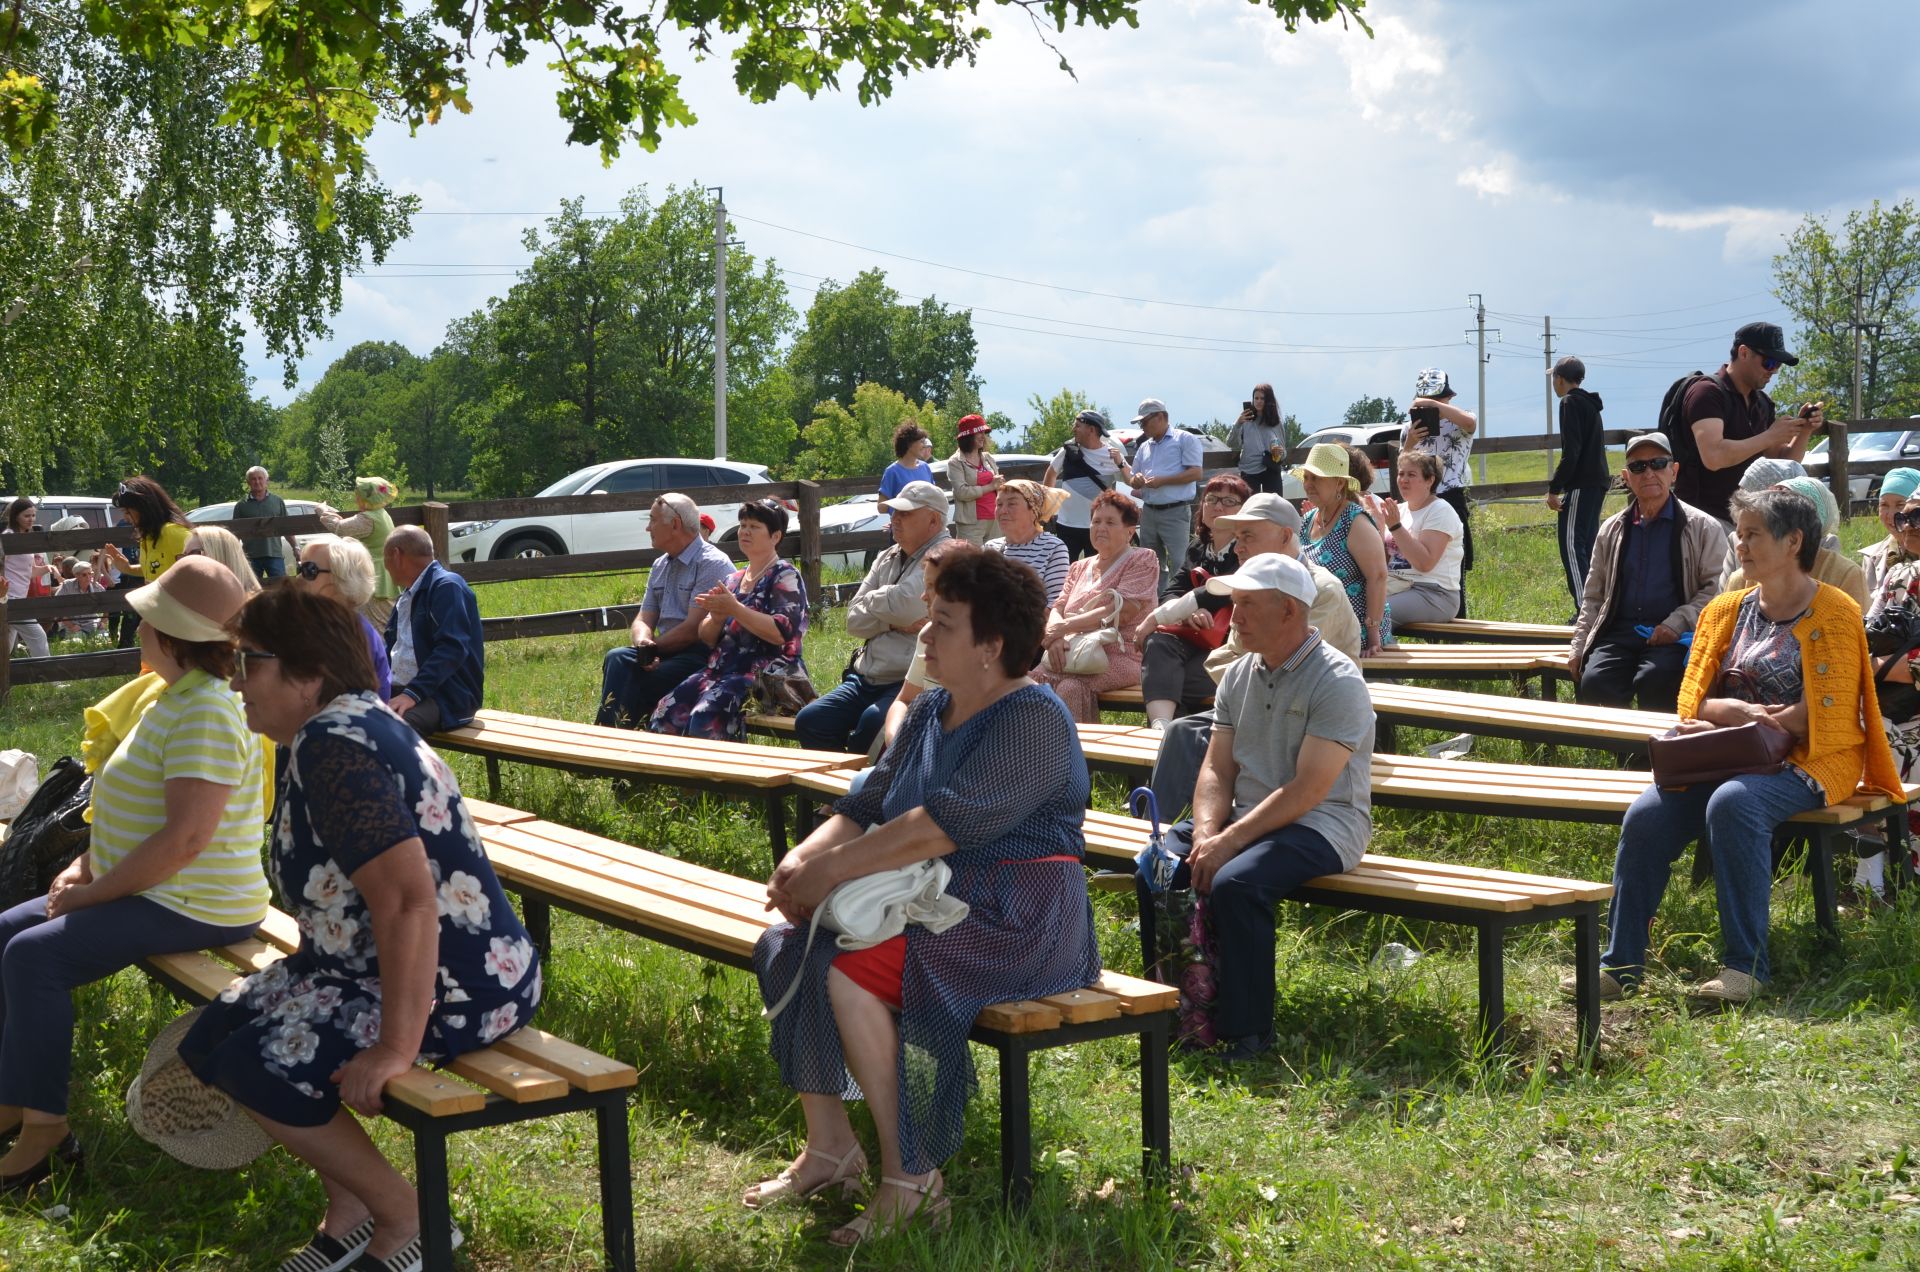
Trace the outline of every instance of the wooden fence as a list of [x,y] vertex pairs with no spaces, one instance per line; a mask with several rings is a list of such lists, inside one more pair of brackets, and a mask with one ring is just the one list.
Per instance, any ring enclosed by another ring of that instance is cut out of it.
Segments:
[[[661,492],[628,493],[427,503],[390,509],[395,524],[421,524],[433,538],[438,558],[473,585],[538,578],[574,577],[644,569],[658,555],[651,549],[466,562],[453,559],[449,529],[456,522],[647,510]],[[822,556],[863,553],[887,545],[885,533],[823,535],[819,518],[826,500],[875,491],[877,477],[702,487],[690,492],[702,504],[715,507],[767,496],[787,500],[797,509],[798,531],[783,538],[781,552],[797,561],[810,596],[820,596]],[[116,649],[32,659],[0,658],[0,702],[12,685],[130,675],[138,666],[138,650]],[[487,641],[602,631],[624,631],[631,623],[637,604],[482,619]],[[39,621],[114,613],[128,608],[123,590],[84,596],[0,600],[0,629],[9,621]],[[125,527],[0,535],[0,554],[56,553],[95,548],[110,542],[125,548],[134,544],[134,531]],[[1901,459],[1849,465],[1846,453],[1849,434],[1908,430],[1913,420],[1874,420],[1829,424],[1829,474],[1834,490],[1845,491],[1847,477],[1883,473],[1910,461]],[[217,522],[245,538],[324,533],[317,516]],[[1542,451],[1559,444],[1558,435],[1483,438],[1474,444],[1478,454]],[[1542,480],[1476,485],[1472,497],[1480,501],[1545,495],[1549,482]],[[1232,468],[1238,457],[1219,450],[1203,457],[1207,469]],[[1039,477],[1039,464],[1007,464],[1009,475]],[[1609,430],[1604,437],[1609,446],[1621,445],[1638,430]],[[1287,457],[1293,463],[1304,461],[1306,450],[1298,448]]]

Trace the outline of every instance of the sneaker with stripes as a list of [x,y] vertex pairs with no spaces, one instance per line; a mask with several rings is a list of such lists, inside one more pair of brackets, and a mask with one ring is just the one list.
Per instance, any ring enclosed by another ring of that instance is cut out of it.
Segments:
[[374,1228],[373,1220],[368,1217],[342,1237],[336,1238],[322,1231],[316,1233],[306,1246],[281,1264],[278,1272],[344,1272],[352,1266],[370,1243]]

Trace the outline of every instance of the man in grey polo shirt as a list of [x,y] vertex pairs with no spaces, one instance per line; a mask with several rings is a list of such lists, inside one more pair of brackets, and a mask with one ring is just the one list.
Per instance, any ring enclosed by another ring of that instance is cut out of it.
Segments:
[[1234,597],[1233,627],[1249,652],[1225,672],[1215,702],[1215,727],[1195,794],[1193,819],[1171,831],[1176,851],[1185,839],[1192,887],[1210,901],[1219,952],[1213,1017],[1224,1060],[1251,1059],[1273,1045],[1275,905],[1313,878],[1350,870],[1362,859],[1370,834],[1370,765],[1374,740],[1374,715],[1365,681],[1352,661],[1326,646],[1307,618],[1317,590],[1309,571],[1293,558],[1270,552],[1245,561],[1234,575],[1209,580],[1208,590]]
[[648,533],[653,547],[661,552],[651,567],[638,614],[631,625],[629,645],[609,651],[603,660],[603,682],[595,724],[642,729],[662,696],[705,665],[712,651],[698,636],[704,613],[693,605],[694,599],[725,583],[735,568],[727,555],[701,537],[698,507],[685,494],[667,493],[655,501],[649,512]]
[[1161,562],[1160,588],[1165,591],[1174,570],[1181,568],[1191,535],[1193,507],[1198,482],[1203,474],[1203,448],[1198,435],[1171,428],[1167,407],[1159,399],[1143,399],[1133,420],[1143,431],[1132,462],[1132,490],[1143,506],[1138,534],[1139,544],[1156,552]]

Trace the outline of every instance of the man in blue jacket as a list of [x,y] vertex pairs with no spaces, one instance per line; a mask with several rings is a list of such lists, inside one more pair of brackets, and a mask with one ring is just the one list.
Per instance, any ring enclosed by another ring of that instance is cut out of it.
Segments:
[[480,707],[484,689],[484,643],[477,600],[468,583],[436,562],[431,537],[419,526],[397,527],[386,541],[382,560],[401,592],[385,629],[394,693],[388,705],[423,737],[468,723]]

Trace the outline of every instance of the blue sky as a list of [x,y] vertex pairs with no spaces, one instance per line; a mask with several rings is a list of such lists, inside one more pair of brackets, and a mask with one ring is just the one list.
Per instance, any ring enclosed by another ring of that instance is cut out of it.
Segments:
[[[1468,406],[1476,399],[1469,293],[1483,293],[1491,316],[1485,416],[1491,434],[1537,432],[1545,425],[1541,316],[1553,315],[1556,351],[1583,355],[1612,427],[1650,425],[1664,384],[1687,370],[1716,367],[1741,321],[1786,318],[1770,291],[1770,259],[1799,218],[1902,197],[1920,187],[1920,158],[1906,122],[1920,116],[1920,81],[1906,65],[1920,35],[1920,5],[1616,2],[1575,7],[1504,0],[1399,0],[1368,7],[1376,38],[1320,27],[1289,36],[1261,9],[1231,0],[1170,0],[1144,7],[1139,31],[1070,31],[1057,40],[1078,74],[1068,78],[1018,14],[988,13],[996,33],[977,65],[906,80],[880,107],[794,94],[757,108],[734,95],[724,63],[678,65],[700,124],[603,168],[595,152],[566,145],[546,70],[482,71],[474,82],[475,111],[413,136],[385,128],[371,148],[383,180],[423,199],[413,237],[348,287],[334,334],[300,365],[303,386],[356,341],[391,338],[426,353],[451,321],[511,286],[531,218],[571,195],[607,211],[633,186],[722,185],[746,248],[788,270],[794,305],[803,312],[818,281],[880,265],[900,292],[974,308],[986,402],[1025,423],[1027,398],[1070,386],[1127,415],[1141,396],[1164,397],[1181,423],[1232,417],[1253,383],[1266,380],[1309,428],[1327,425],[1363,393],[1406,399],[1421,366],[1445,367]],[[284,401],[277,367],[255,357],[260,390]]]

